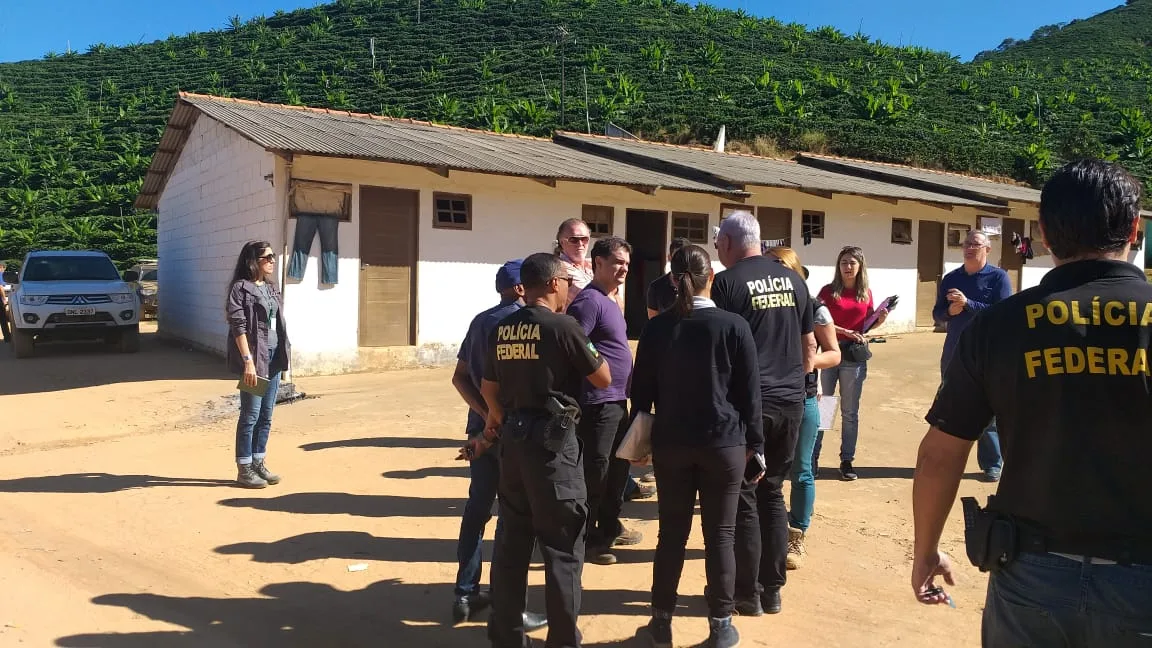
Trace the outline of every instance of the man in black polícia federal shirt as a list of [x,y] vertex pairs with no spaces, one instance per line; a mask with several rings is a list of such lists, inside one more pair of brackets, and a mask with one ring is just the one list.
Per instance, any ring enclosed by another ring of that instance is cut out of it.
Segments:
[[525,634],[521,613],[525,608],[527,577],[534,538],[544,558],[546,610],[549,624],[548,646],[558,648],[580,648],[580,634],[576,626],[579,613],[587,506],[587,493],[576,428],[579,417],[578,401],[585,377],[595,388],[606,388],[611,382],[610,370],[574,318],[557,312],[564,308],[571,281],[557,256],[540,252],[526,258],[521,267],[525,306],[500,322],[490,338],[481,391],[489,410],[484,433],[465,448],[473,454],[483,452],[498,436],[501,468],[498,493],[504,532],[494,552],[491,569],[492,607],[488,630],[493,648],[521,648],[532,644]]

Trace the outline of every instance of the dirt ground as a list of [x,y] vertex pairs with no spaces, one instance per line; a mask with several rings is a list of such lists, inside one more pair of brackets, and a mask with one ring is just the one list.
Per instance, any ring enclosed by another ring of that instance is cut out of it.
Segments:
[[[0,645],[123,648],[214,647],[486,646],[482,622],[453,628],[450,617],[458,523],[468,484],[466,465],[453,461],[462,439],[465,408],[450,386],[448,369],[298,379],[296,384],[310,399],[277,408],[268,463],[285,477],[281,485],[256,492],[233,488],[234,383],[214,358],[162,344],[146,334],[141,353],[127,357],[90,347],[61,347],[29,361],[0,356]],[[954,509],[942,543],[958,564],[961,580],[952,591],[957,607],[924,608],[913,600],[908,582],[911,545],[911,476],[925,412],[936,387],[941,335],[909,333],[876,346],[864,390],[857,483],[840,482],[833,476],[838,432],[828,435],[806,565],[790,575],[781,615],[736,619],[746,646],[968,646],[977,644],[986,578],[964,561],[959,506]],[[657,531],[655,499],[626,504],[626,522],[645,533],[640,546],[619,549],[617,566],[585,566],[581,628],[588,646],[628,646],[647,619],[651,566]],[[696,526],[681,584],[681,607],[675,622],[677,645],[694,645],[706,637],[702,539]],[[993,487],[977,481],[974,452],[960,493],[985,496]],[[530,608],[542,611],[542,573],[536,565],[530,574]]]

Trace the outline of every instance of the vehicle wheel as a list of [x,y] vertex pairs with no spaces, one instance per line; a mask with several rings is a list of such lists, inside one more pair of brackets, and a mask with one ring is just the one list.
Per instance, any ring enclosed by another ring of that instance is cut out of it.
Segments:
[[12,339],[13,349],[17,358],[28,358],[34,356],[35,352],[34,343],[34,333],[17,328],[12,331]]
[[139,351],[140,346],[138,325],[130,328],[126,328],[120,331],[118,342],[118,348],[121,353],[135,353]]

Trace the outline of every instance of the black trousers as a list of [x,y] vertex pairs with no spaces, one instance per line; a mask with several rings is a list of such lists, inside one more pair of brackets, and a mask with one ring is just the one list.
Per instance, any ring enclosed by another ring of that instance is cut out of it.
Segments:
[[0,301],[0,333],[2,333],[3,339],[5,342],[9,342],[10,338],[10,327],[8,319],[8,315],[4,305]]
[[492,610],[489,619],[488,633],[493,648],[522,648],[526,641],[522,618],[526,603],[527,576],[534,543],[538,543],[544,560],[546,612],[549,624],[546,646],[550,648],[580,648],[577,620],[581,601],[581,579],[585,548],[584,535],[587,518],[586,492],[580,443],[575,434],[570,434],[559,452],[551,452],[533,438],[518,439],[505,432],[500,443],[499,511],[503,531],[494,550],[491,568]]
[[690,533],[695,504],[699,493],[702,527],[705,544],[705,566],[707,578],[709,614],[715,618],[729,617],[733,612],[736,566],[733,548],[735,536],[737,502],[746,462],[746,448],[742,446],[725,448],[702,448],[675,446],[654,449],[653,464],[661,492],[658,500],[659,536],[653,567],[652,605],[655,610],[671,613],[676,609],[678,586],[684,565],[686,544]]
[[741,599],[751,598],[766,589],[777,589],[785,585],[788,536],[788,517],[782,489],[789,476],[794,457],[804,405],[800,403],[780,405],[765,403],[763,407],[763,427],[765,439],[765,457],[767,468],[764,478],[754,487],[742,485],[738,505],[737,520],[736,565],[737,571],[736,596]]
[[630,462],[615,457],[615,453],[627,432],[628,424],[626,401],[617,401],[583,406],[577,433],[584,446],[584,473],[588,496],[587,500],[588,518],[585,544],[590,547],[607,547],[624,530],[620,520],[623,503],[624,490],[629,474]]

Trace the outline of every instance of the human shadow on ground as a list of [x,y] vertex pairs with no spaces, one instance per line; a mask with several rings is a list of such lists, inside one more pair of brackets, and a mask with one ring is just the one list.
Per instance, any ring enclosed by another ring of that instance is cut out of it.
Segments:
[[[859,479],[913,479],[916,470],[911,467],[885,467],[855,466]],[[818,480],[829,480],[840,481],[841,477],[838,469],[834,467],[822,467],[814,478]],[[983,472],[970,472],[963,475],[965,479],[983,478]]]
[[399,470],[389,471],[382,473],[383,477],[391,479],[403,479],[407,480],[420,479],[431,477],[457,477],[470,478],[469,466],[465,463],[461,461],[462,465],[456,466],[433,466],[411,470]]
[[221,506],[300,514],[343,514],[365,517],[460,517],[466,498],[429,498],[386,495],[365,495],[336,492],[313,492],[309,493],[294,493],[270,498],[229,498],[218,502]]
[[[57,639],[55,645],[70,648],[265,648],[315,648],[355,648],[384,645],[453,648],[470,648],[487,643],[483,622],[453,628],[450,617],[451,583],[417,584],[388,578],[358,590],[343,591],[326,584],[303,582],[276,583],[260,589],[260,596],[215,598],[207,597],[176,597],[145,593],[121,593],[98,596],[92,600],[93,604],[122,607],[147,618],[180,626],[186,630],[127,633],[114,632],[71,635]],[[646,588],[634,590],[584,590],[581,615],[610,614],[636,616],[639,626],[648,613],[649,593]],[[678,613],[701,616],[705,609],[702,595],[681,596]],[[529,587],[529,608],[541,610],[542,586]],[[608,642],[600,645],[632,645],[629,639]],[[546,630],[533,634],[543,638]]]
[[51,493],[110,493],[141,488],[178,486],[183,487],[205,487],[236,486],[236,481],[230,480],[173,477],[167,477],[148,475],[121,475],[106,473],[76,473],[72,474],[17,478],[0,481],[0,492]]
[[367,438],[351,439],[332,441],[307,443],[299,447],[306,451],[312,451],[336,448],[399,448],[422,449],[460,449],[467,443],[465,438],[455,439],[412,437],[369,437]]

